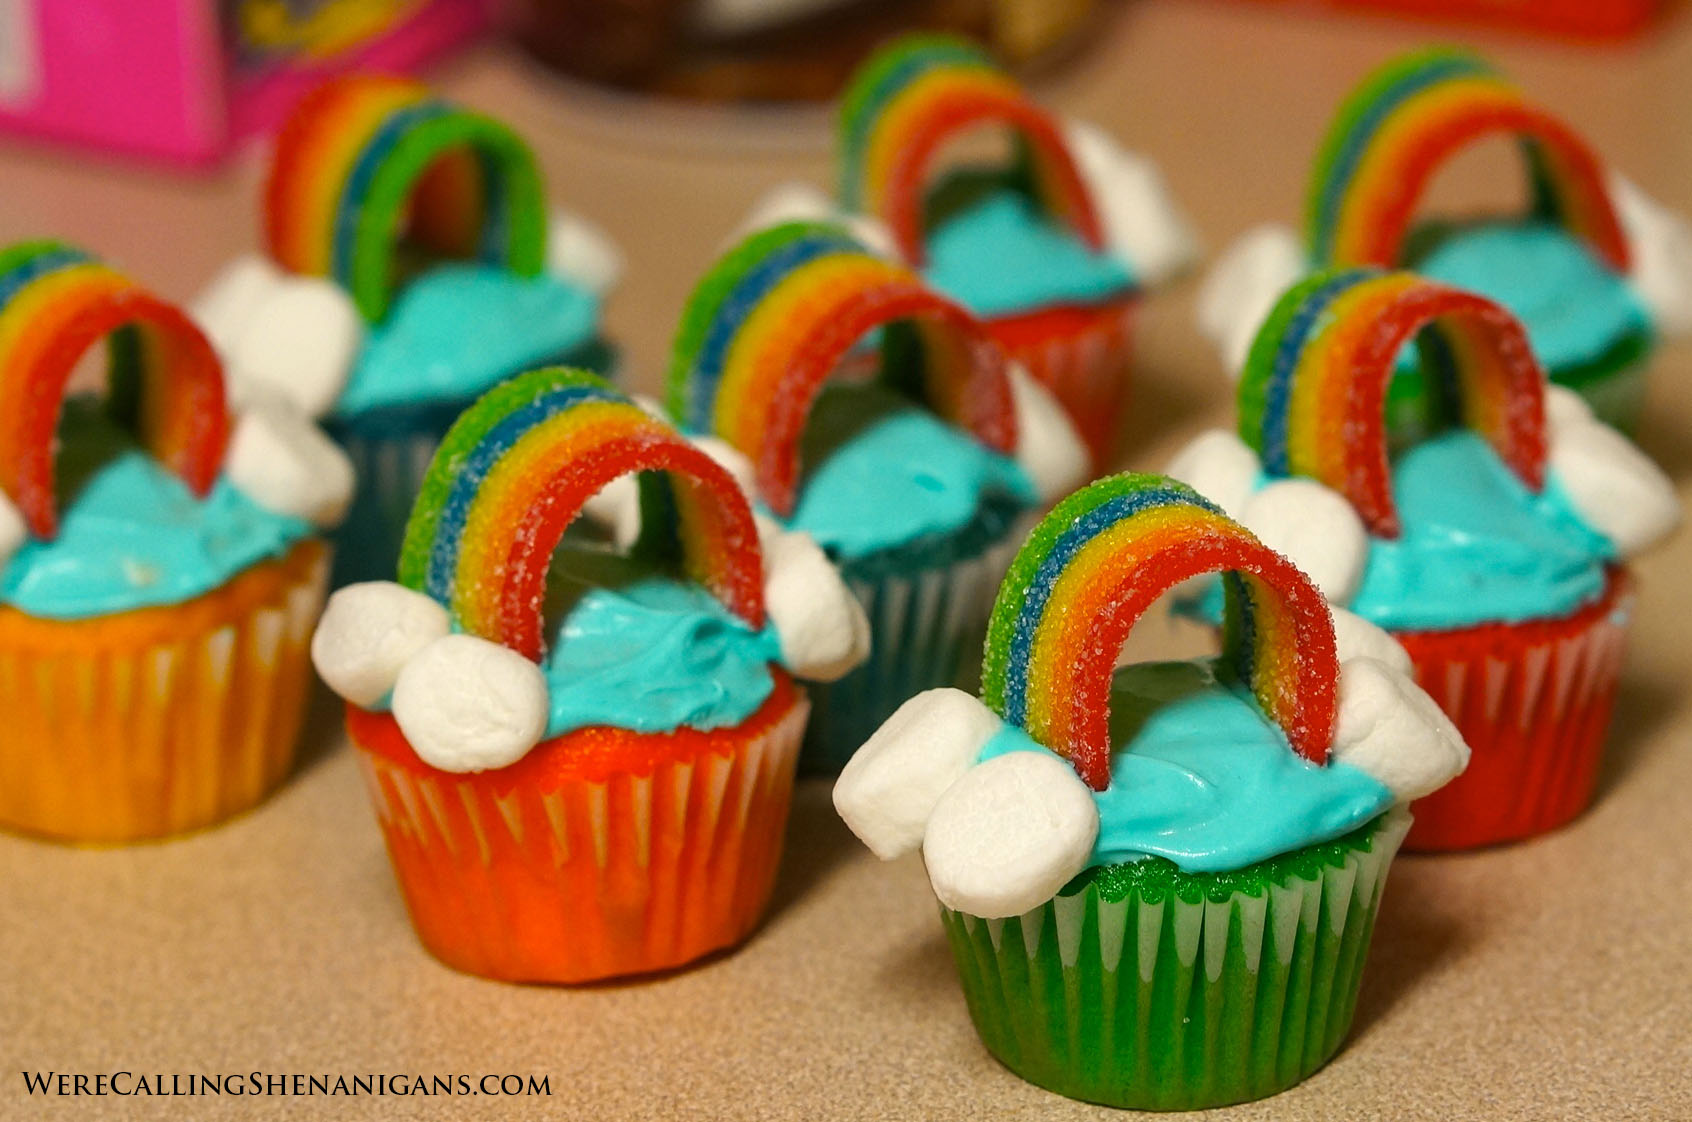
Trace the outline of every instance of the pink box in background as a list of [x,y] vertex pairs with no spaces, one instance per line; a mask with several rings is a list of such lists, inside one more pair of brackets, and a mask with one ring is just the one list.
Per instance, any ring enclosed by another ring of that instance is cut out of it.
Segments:
[[348,69],[408,70],[470,39],[488,25],[488,0],[0,0],[0,129],[194,164],[217,160],[243,138],[277,124],[299,95],[326,75]]

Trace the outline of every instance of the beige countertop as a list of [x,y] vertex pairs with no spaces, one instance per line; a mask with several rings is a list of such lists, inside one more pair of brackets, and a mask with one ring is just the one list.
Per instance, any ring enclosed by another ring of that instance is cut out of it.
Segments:
[[[356,768],[323,697],[297,773],[269,803],[226,826],[170,843],[91,852],[0,836],[0,1119],[565,1118],[1081,1118],[1108,1114],[1025,1085],[989,1059],[968,1022],[923,871],[915,857],[883,867],[855,842],[832,812],[825,783],[802,784],[774,905],[764,926],[743,949],[672,977],[567,990],[502,985],[452,973],[423,952],[408,926]],[[1692,812],[1692,649],[1681,612],[1692,587],[1692,532],[1641,563],[1642,595],[1597,807],[1571,827],[1531,844],[1468,856],[1400,859],[1392,875],[1350,1043],[1328,1067],[1286,1095],[1215,1114],[1226,1119],[1692,1119]],[[1155,155],[1213,251],[1253,223],[1296,215],[1313,148],[1333,106],[1365,68],[1428,34],[1408,24],[1280,13],[1278,6],[1164,2],[1127,5],[1107,21],[1098,49],[1042,89],[1056,107],[1113,125],[1131,146]],[[608,315],[635,386],[652,386],[686,291],[757,190],[785,176],[826,177],[827,124],[820,113],[773,113],[753,121],[579,96],[503,48],[488,48],[453,66],[442,79],[457,96],[505,115],[535,142],[555,196],[602,223],[626,249],[632,268]],[[205,181],[107,164],[84,155],[0,146],[0,242],[51,232],[101,251],[172,297],[187,298],[232,253],[254,245],[256,158]],[[1660,199],[1692,212],[1692,23],[1683,20],[1643,46],[1591,49],[1493,35],[1476,41]],[[26,1099],[20,1069],[82,1072],[533,1073],[552,1077],[549,1099]],[[1186,436],[1229,411],[1226,378],[1192,327],[1190,280],[1153,300],[1142,334],[1124,464],[1156,468]],[[1692,467],[1692,345],[1660,352],[1642,441],[1688,491]],[[1512,193],[1483,155],[1451,176],[1450,190]]]

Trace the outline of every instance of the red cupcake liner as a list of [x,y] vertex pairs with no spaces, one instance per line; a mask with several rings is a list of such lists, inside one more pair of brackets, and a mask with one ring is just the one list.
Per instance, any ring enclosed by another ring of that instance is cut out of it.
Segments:
[[1579,815],[1592,801],[1604,741],[1617,692],[1632,601],[1631,581],[1624,570],[1612,569],[1600,599],[1566,618],[1510,625],[1494,624],[1451,630],[1394,633],[1413,660],[1417,681],[1455,723],[1472,750],[1468,768],[1448,785],[1413,805],[1414,823],[1404,845],[1415,850],[1465,849],[1521,839],[1556,829]]
[[1138,296],[1132,294],[1104,304],[1085,307],[1063,307],[988,320],[986,326],[993,337],[1038,380],[1054,393],[1089,448],[1095,471],[1102,471],[1112,462],[1127,395],[1133,324],[1138,305]]
[[735,728],[647,735],[596,726],[543,742],[516,764],[489,772],[458,774],[440,771],[418,759],[391,716],[348,707],[348,723],[399,884],[418,936],[435,957],[464,972],[510,981],[572,983],[669,969],[742,941],[762,918],[778,868],[808,701],[789,679],[779,676],[776,690],[755,715]]

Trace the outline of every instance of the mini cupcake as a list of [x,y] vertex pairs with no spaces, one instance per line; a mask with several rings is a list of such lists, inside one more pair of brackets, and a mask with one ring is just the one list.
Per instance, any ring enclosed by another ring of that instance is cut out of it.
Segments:
[[[1561,120],[1532,102],[1482,60],[1465,52],[1432,49],[1399,58],[1368,77],[1342,106],[1320,150],[1310,184],[1304,242],[1284,227],[1255,230],[1222,259],[1200,299],[1200,324],[1223,348],[1231,369],[1238,370],[1263,315],[1287,286],[1310,270],[1349,266],[1404,268],[1496,300],[1521,320],[1551,381],[1579,392],[1601,419],[1624,429],[1633,426],[1642,405],[1644,367],[1658,335],[1692,331],[1692,228],[1612,170]],[[1534,197],[1530,214],[1414,222],[1421,197],[1446,162],[1475,142],[1501,133],[1520,139]],[[1427,430],[1429,405],[1424,373],[1411,353],[1404,354],[1389,396],[1389,425],[1410,439]]]
[[[1403,653],[1380,631],[1350,616],[1340,628],[1311,580],[1189,488],[1159,475],[1125,474],[1098,481],[1059,503],[1022,546],[998,594],[984,656],[981,700],[951,689],[911,698],[850,761],[833,792],[844,821],[884,860],[921,848],[975,1025],[988,1049],[1017,1075],[1062,1094],[1126,1109],[1199,1109],[1268,1096],[1304,1079],[1335,1054],[1349,1026],[1387,869],[1409,822],[1403,804],[1436,788],[1462,769],[1468,752],[1447,719],[1405,675]],[[1219,658],[1114,668],[1122,645],[1144,610],[1183,581],[1222,572],[1227,590],[1224,650]]]
[[[58,242],[33,240],[0,251],[0,705],[10,728],[0,747],[0,826],[58,840],[108,843],[160,837],[210,825],[258,803],[289,771],[305,703],[307,635],[322,603],[328,556],[314,529],[338,521],[352,490],[351,464],[306,418],[277,403],[254,404],[233,419],[226,408],[222,370],[209,342],[185,315],[87,254]],[[84,354],[104,339],[109,358],[107,401],[72,376]]]
[[[1464,777],[1420,804],[1408,845],[1427,849],[1463,848],[1516,839],[1556,828],[1589,805],[1620,672],[1623,645],[1633,598],[1625,561],[1663,538],[1679,520],[1673,485],[1625,438],[1596,419],[1578,395],[1545,383],[1522,324],[1490,300],[1405,273],[1345,270],[1315,275],[1287,292],[1271,311],[1249,354],[1239,393],[1239,434],[1204,433],[1168,470],[1196,487],[1311,575],[1330,601],[1387,630],[1410,652],[1418,681],[1454,720],[1475,755]],[[1442,423],[1423,440],[1390,459],[1382,415],[1394,357],[1411,341],[1439,361]],[[1202,611],[1219,619],[1220,596],[1212,589]]]
[[[758,524],[734,477],[669,427],[585,372],[550,367],[523,375],[485,394],[449,431],[426,474],[402,552],[398,582],[357,583],[334,594],[311,647],[319,673],[348,703],[348,725],[417,935],[434,955],[459,970],[504,980],[571,983],[672,968],[744,940],[763,914],[780,854],[808,702],[791,678],[836,676],[863,658],[861,613],[831,565],[805,536]],[[639,541],[620,553],[568,528],[596,492],[636,472],[645,516]]]
[[503,124],[441,100],[423,85],[404,79],[359,75],[334,79],[303,98],[276,140],[264,197],[265,256],[246,255],[230,265],[197,303],[194,314],[226,359],[237,398],[249,385],[289,396],[312,416],[321,418],[354,459],[360,485],[337,552],[336,583],[391,574],[412,501],[436,446],[451,422],[484,391],[519,371],[558,360],[605,369],[612,356],[597,332],[600,302],[622,268],[615,251],[602,236],[575,216],[548,210],[539,170],[527,145]]
[[[816,709],[802,767],[831,774],[906,697],[927,687],[956,684],[969,646],[980,638],[994,586],[1028,516],[1084,476],[1085,450],[1053,399],[1002,351],[974,316],[928,286],[913,271],[866,252],[840,226],[791,222],[754,234],[722,258],[697,285],[679,329],[667,383],[667,407],[687,431],[709,435],[718,454],[733,462],[764,509],[787,526],[808,533],[837,562],[868,613],[873,644],[868,664],[813,696]],[[877,362],[851,361],[851,377],[838,371],[865,337],[878,340]]]
[[[1142,290],[1183,269],[1195,255],[1195,241],[1150,161],[1122,150],[1111,136],[1090,124],[1059,121],[1037,105],[976,46],[962,39],[917,34],[898,40],[868,59],[851,84],[840,107],[839,204],[871,244],[921,271],[931,284],[977,314],[1007,351],[1056,394],[1089,447],[1096,469],[1111,459],[1126,397],[1132,323]],[[783,218],[826,217],[833,205],[811,188],[790,184],[765,199],[754,215],[754,226]],[[958,140],[997,127],[1014,141],[1014,159],[944,169],[940,159]]]

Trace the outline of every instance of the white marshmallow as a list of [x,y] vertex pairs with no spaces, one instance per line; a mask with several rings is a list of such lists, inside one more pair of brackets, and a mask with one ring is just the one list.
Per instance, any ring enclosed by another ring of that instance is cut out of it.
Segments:
[[290,400],[311,417],[327,415],[345,387],[363,339],[363,323],[349,297],[333,282],[315,277],[283,277],[253,309],[246,325],[235,337],[224,358],[238,395],[243,383]]
[[250,321],[255,310],[284,280],[286,275],[266,256],[261,254],[244,254],[225,266],[193,301],[188,310],[189,315],[207,336],[220,353],[227,353]]
[[1367,658],[1377,661],[1406,676],[1413,675],[1413,663],[1407,651],[1392,635],[1376,625],[1342,608],[1330,607],[1338,660],[1343,663],[1355,658]]
[[1087,478],[1090,468],[1088,451],[1063,409],[1052,394],[1032,377],[1021,363],[1011,362],[1007,368],[1017,423],[1016,461],[1028,475],[1042,501],[1051,502],[1067,494]]
[[1553,442],[1558,433],[1572,426],[1595,422],[1595,416],[1585,399],[1573,390],[1554,384],[1547,384],[1544,396],[1544,405],[1548,429]]
[[846,763],[833,788],[834,807],[851,830],[877,856],[887,861],[918,849],[930,818],[941,796],[976,763],[982,748],[1003,726],[1003,721],[977,698],[957,688],[939,688],[917,694],[902,704]]
[[615,546],[625,550],[634,544],[640,535],[641,522],[639,486],[636,475],[624,475],[611,480],[583,504],[582,514],[608,531]]
[[1359,516],[1343,496],[1321,484],[1305,478],[1273,481],[1250,496],[1241,511],[1238,520],[1275,551],[1287,557],[1313,581],[1331,603],[1348,604],[1358,591],[1368,554],[1368,535]]
[[545,734],[550,704],[546,679],[537,665],[511,649],[468,634],[449,634],[426,645],[403,666],[393,690],[392,713],[418,757],[435,767],[450,772],[472,772],[507,766],[523,757]]
[[348,585],[330,596],[312,639],[311,657],[320,676],[342,699],[369,708],[393,690],[402,667],[427,644],[450,633],[450,621],[446,609],[430,597],[393,582],[377,581]]
[[823,682],[835,681],[867,659],[871,643],[870,629],[864,610],[823,550],[806,533],[788,532],[773,536],[763,549],[765,572],[764,595],[767,613],[781,641],[781,663],[801,679]]
[[1609,540],[1622,557],[1630,557],[1658,543],[1680,523],[1680,503],[1671,480],[1639,449],[1618,431],[1596,421],[1559,428],[1551,441],[1549,465],[1581,519]]
[[1399,802],[1407,802],[1435,791],[1466,768],[1470,753],[1458,730],[1430,697],[1408,677],[1371,658],[1356,658],[1342,664],[1338,688],[1339,713],[1333,745],[1333,758],[1368,773],[1388,788]]
[[1608,176],[1610,191],[1631,250],[1631,279],[1635,288],[1652,313],[1654,324],[1664,335],[1677,336],[1692,333],[1692,222],[1661,205],[1621,174],[1613,172]]
[[15,553],[24,545],[28,538],[28,529],[21,513],[4,493],[0,491],[0,569],[2,569]]
[[843,213],[828,195],[813,185],[802,181],[788,181],[776,185],[760,196],[747,216],[728,239],[730,246],[754,233],[783,223],[797,221],[830,222],[842,225],[865,248],[876,255],[893,260],[900,258],[895,240],[886,225],[869,215],[850,215]]
[[617,286],[625,271],[625,259],[615,244],[602,229],[580,216],[560,209],[550,215],[546,253],[546,268],[549,273],[572,281],[597,296],[605,296]]
[[1124,149],[1110,133],[1088,122],[1068,121],[1063,124],[1067,142],[1090,193],[1108,244],[1131,264],[1139,278],[1152,285],[1170,279],[1197,260],[1200,244],[1191,224],[1176,205],[1157,166],[1146,157]]
[[1292,230],[1283,226],[1264,225],[1247,232],[1220,257],[1204,281],[1197,298],[1197,318],[1200,329],[1220,350],[1227,372],[1236,378],[1242,370],[1258,331],[1282,293],[1310,270],[1302,243]]
[[231,484],[265,509],[325,526],[334,526],[343,519],[354,489],[354,469],[346,454],[307,418],[285,403],[271,402],[251,408],[237,417],[223,468]]
[[1099,831],[1099,815],[1092,793],[1064,760],[1045,753],[1022,751],[1001,755],[970,769],[944,792],[930,817],[923,844],[924,858],[936,896],[948,908],[987,919],[1017,916],[1051,899],[1070,879],[1085,868]]
[[1261,469],[1259,457],[1234,432],[1223,429],[1211,429],[1201,433],[1185,446],[1166,467],[1165,474],[1189,486],[1222,509],[1228,515],[1237,519],[1251,496]]
[[689,437],[690,442],[728,472],[742,491],[750,498],[756,495],[755,467],[750,458],[725,440],[713,435],[695,435]]

